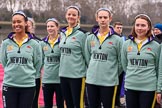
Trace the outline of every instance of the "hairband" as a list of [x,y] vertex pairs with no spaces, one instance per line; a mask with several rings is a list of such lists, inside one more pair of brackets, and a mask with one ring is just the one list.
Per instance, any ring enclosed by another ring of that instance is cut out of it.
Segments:
[[17,11],[13,13],[12,16],[13,16],[17,14],[21,15],[25,17],[27,20],[27,18],[26,14],[22,11]]
[[143,16],[149,19],[150,23],[151,21],[151,20],[149,16],[145,14],[140,14],[136,16],[135,19],[140,18],[138,17]]
[[99,11],[105,11],[109,12],[110,16],[112,16],[112,11],[111,13],[110,9],[106,8],[99,8],[96,12],[97,15]]
[[67,10],[71,8],[73,8],[77,10],[80,16],[81,16],[81,12],[80,9],[76,6],[70,6],[65,9]]
[[50,18],[45,22],[48,23],[50,21],[52,21],[58,24],[59,26],[59,23],[57,19],[55,18]]

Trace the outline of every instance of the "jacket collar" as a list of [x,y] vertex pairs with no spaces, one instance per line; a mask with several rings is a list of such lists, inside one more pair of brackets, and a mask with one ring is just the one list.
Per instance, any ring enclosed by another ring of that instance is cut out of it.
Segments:
[[[48,43],[49,37],[50,36],[46,36],[46,37],[42,39],[45,43]],[[62,37],[59,36],[56,43],[60,43],[60,38]]]
[[[100,26],[96,25],[92,28],[92,33],[96,35],[96,37],[99,31],[99,27]],[[113,28],[114,27],[109,26],[110,30],[110,34],[107,36],[110,36],[114,34],[115,34],[115,32]]]
[[[15,32],[13,32],[9,33],[9,35],[7,37],[12,40],[13,40],[13,39]],[[28,35],[28,40],[33,39],[33,36],[28,32],[25,33]]]
[[[74,28],[73,26],[73,30],[72,33],[79,29],[81,27],[77,24]],[[64,33],[68,30],[67,29],[68,26],[65,27],[60,30]]]
[[[149,37],[148,38],[148,42],[146,43],[148,43],[154,40],[154,36],[153,35]],[[134,37],[131,35],[130,35],[127,37],[133,41],[135,41],[135,37]]]

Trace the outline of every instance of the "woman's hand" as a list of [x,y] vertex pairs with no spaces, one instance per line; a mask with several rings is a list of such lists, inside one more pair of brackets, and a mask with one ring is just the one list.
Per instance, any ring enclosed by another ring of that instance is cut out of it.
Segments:
[[157,93],[157,98],[156,96],[157,102],[157,103],[161,104],[161,93]]

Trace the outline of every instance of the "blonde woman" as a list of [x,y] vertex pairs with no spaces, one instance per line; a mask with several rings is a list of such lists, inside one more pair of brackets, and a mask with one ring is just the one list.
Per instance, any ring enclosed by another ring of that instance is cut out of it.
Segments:
[[84,84],[84,80],[86,72],[85,55],[84,51],[84,47],[86,36],[85,32],[80,28],[79,22],[81,15],[81,13],[78,7],[74,6],[69,6],[66,10],[66,12],[65,16],[68,24],[68,26],[62,29],[60,45],[59,46],[61,51],[60,66],[59,74],[61,81],[61,85],[63,93],[66,103],[67,108],[83,108],[84,106],[83,101],[84,93],[84,89],[85,85]]
[[62,90],[61,90],[59,74],[60,60],[60,51],[59,47],[60,39],[59,28],[60,28],[58,20],[57,20],[54,18],[50,18],[46,21],[48,36],[45,37],[41,43],[42,48],[43,52],[43,60],[44,72],[42,76],[42,82],[43,94],[44,98],[45,108],[52,108],[53,106],[53,102],[54,92],[56,95],[56,100],[57,108],[64,108],[64,102],[62,94]]
[[[32,107],[33,108],[38,108],[38,100],[40,89],[41,77],[40,79],[41,75],[41,72],[39,72],[41,71],[37,72],[35,81],[36,85],[36,88],[33,102]],[[29,18],[28,16],[27,27],[27,31],[31,33],[33,40],[34,38],[37,42],[38,41],[39,44],[41,40],[41,39],[37,37],[36,38],[35,31],[35,22],[33,18]]]

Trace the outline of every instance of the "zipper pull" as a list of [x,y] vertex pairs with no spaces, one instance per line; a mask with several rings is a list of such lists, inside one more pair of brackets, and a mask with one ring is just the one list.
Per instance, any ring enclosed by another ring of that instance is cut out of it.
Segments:
[[20,46],[17,52],[18,53],[20,53]]
[[98,48],[101,49],[101,46]]
[[137,55],[140,55],[140,52],[138,52]]

